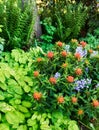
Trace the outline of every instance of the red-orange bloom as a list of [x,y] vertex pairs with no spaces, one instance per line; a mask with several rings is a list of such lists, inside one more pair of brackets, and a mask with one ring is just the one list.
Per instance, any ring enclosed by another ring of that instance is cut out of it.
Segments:
[[91,49],[90,48],[89,53],[93,53],[93,50]]
[[43,95],[39,92],[35,92],[33,95],[34,99],[36,100],[40,100],[42,96]]
[[77,103],[77,99],[78,100],[76,97],[72,97],[71,99],[72,103]]
[[59,41],[56,43],[59,47],[62,47],[63,45],[63,43]]
[[76,59],[80,60],[81,56],[80,53],[75,53],[75,55],[74,55]]
[[34,71],[34,77],[38,77],[39,76],[39,72],[38,71]]
[[52,77],[50,77],[49,82],[52,84],[56,84],[56,78]]
[[41,62],[42,60],[43,59],[39,57],[38,59],[37,57],[37,62]]
[[78,110],[78,115],[80,115],[84,114],[84,111],[81,109]]
[[66,51],[62,51],[61,54],[64,58],[65,57],[67,56],[67,52]]
[[83,41],[82,41],[79,43],[83,46],[81,47],[85,47],[87,43]]
[[77,75],[81,75],[82,73],[82,69],[78,68],[75,70],[75,72]]
[[95,107],[99,107],[99,101],[97,100],[93,100],[92,104],[93,106],[93,107],[97,108]]
[[70,83],[74,82],[74,77],[72,76],[68,76],[67,79],[68,82]]
[[66,62],[65,64],[64,62],[62,65],[63,68],[66,68],[67,66]]
[[57,98],[58,103],[60,103],[60,104],[64,102],[64,98],[65,97],[61,96]]
[[54,55],[53,52],[48,52],[47,55],[48,58],[51,59],[55,56]]

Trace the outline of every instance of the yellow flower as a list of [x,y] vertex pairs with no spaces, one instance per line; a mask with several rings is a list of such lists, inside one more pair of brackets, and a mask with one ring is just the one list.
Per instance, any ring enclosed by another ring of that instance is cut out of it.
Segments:
[[77,39],[71,39],[71,42],[74,43],[78,43]]
[[87,61],[86,59],[85,62],[88,66],[89,62],[88,59]]

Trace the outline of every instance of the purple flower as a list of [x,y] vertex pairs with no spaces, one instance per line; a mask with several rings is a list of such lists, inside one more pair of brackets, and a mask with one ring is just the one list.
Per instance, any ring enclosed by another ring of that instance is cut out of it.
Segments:
[[54,76],[56,79],[60,77],[62,75],[58,72],[56,72]]
[[80,57],[85,57],[87,54],[87,50],[83,49],[83,47],[77,47],[76,49],[76,53],[78,53],[82,56]]
[[88,73],[89,69],[88,67],[84,69],[86,70],[85,71]]
[[92,79],[87,79],[89,78],[85,79],[77,80],[75,82],[75,90],[78,91],[79,91],[85,88],[89,88],[89,86],[91,83]]

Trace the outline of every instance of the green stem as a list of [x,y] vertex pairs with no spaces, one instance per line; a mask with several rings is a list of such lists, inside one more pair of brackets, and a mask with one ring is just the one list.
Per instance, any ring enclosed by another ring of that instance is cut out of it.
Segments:
[[80,123],[84,126],[90,130],[92,129],[83,123],[84,122],[79,121],[79,123]]

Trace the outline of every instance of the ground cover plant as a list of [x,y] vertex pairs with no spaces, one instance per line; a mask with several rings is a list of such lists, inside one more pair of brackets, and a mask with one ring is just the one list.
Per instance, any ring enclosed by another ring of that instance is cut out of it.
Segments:
[[86,128],[91,129],[95,127],[89,122],[97,121],[97,115],[99,115],[99,55],[99,47],[94,50],[88,48],[86,42],[82,41],[79,43],[76,39],[72,39],[69,45],[58,41],[50,52],[49,50],[46,54],[40,47],[32,48],[29,52],[25,52],[19,49],[12,50],[12,52],[10,53],[3,52],[0,64],[0,113],[0,126],[1,130],[28,130],[26,129],[33,130],[57,130],[55,129],[62,130],[78,130],[77,124],[74,120],[81,124]]

